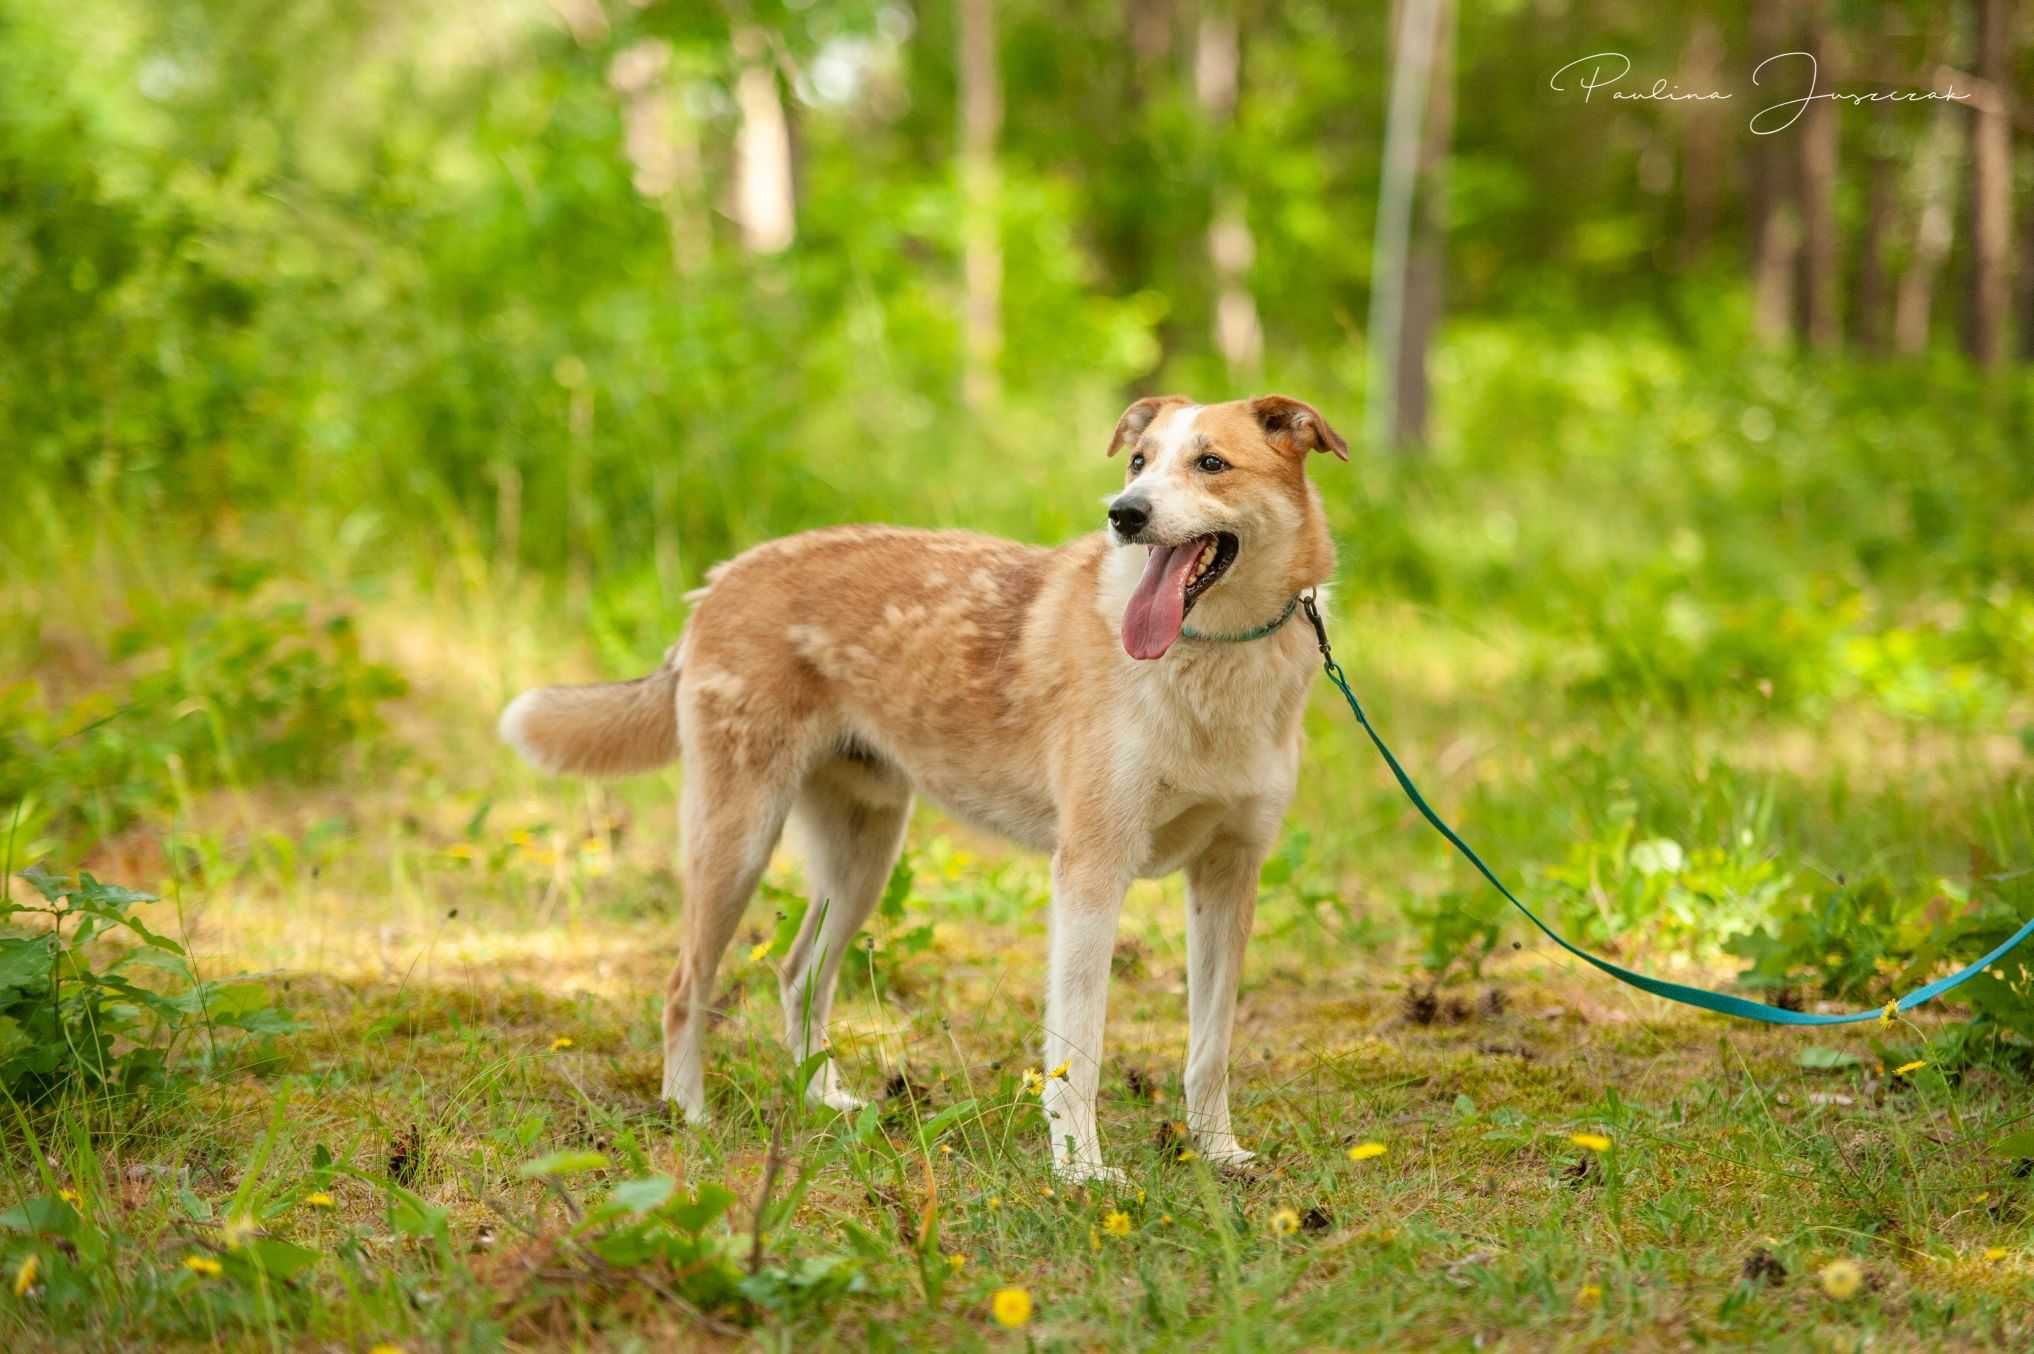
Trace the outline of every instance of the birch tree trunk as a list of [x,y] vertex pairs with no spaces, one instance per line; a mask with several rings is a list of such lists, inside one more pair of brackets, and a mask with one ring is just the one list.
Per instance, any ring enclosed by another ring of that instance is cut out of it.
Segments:
[[[1259,371],[1262,353],[1262,329],[1258,310],[1246,279],[1254,258],[1254,244],[1240,196],[1233,186],[1217,181],[1207,239],[1207,251],[1214,284],[1212,339],[1233,381],[1248,383]],[[1234,123],[1239,94],[1240,42],[1236,17],[1227,0],[1207,0],[1199,21],[1195,55],[1195,90],[1212,137],[1221,142]]]
[[959,138],[960,148],[959,176],[963,200],[963,399],[970,409],[983,410],[994,404],[999,394],[998,367],[1002,344],[1000,315],[1003,262],[999,236],[1000,184],[996,153],[1003,111],[992,0],[959,0],[958,17]]
[[1960,111],[1940,103],[1933,115],[1933,123],[1914,162],[1914,195],[1918,202],[1913,257],[1900,282],[1895,304],[1894,347],[1902,355],[1918,354],[1929,344],[1936,277],[1951,248],[1954,230],[1954,199]]
[[733,46],[739,65],[735,93],[739,121],[734,142],[732,212],[745,248],[756,254],[776,253],[790,246],[796,233],[789,126],[766,33],[756,27],[740,27],[733,34]]
[[[1696,101],[1679,110],[1682,123],[1682,229],[1680,252],[1683,264],[1695,264],[1707,250],[1716,225],[1724,175],[1724,115],[1719,104]],[[1704,91],[1718,88],[1726,52],[1720,28],[1712,18],[1698,17],[1693,21],[1683,54],[1680,85],[1686,89]]]
[[2007,359],[2007,324],[2011,294],[2011,211],[2010,0],[1976,0],[1977,72],[1985,87],[1973,104],[1971,138],[1972,277],[1966,343],[1970,356],[1985,367],[2000,369]]
[[[1838,303],[1840,281],[1835,196],[1838,173],[1839,108],[1832,100],[1817,100],[1805,110],[1800,125],[1799,190],[1802,236],[1796,279],[1796,328],[1810,348],[1833,350],[1840,342]],[[1840,64],[1828,0],[1812,0],[1806,10],[1808,32],[1806,49],[1813,55],[1818,71],[1817,88],[1837,82]]]
[[[1797,162],[1780,134],[1757,137],[1752,150],[1752,181],[1748,207],[1750,222],[1755,332],[1768,343],[1780,343],[1788,332],[1800,238],[1797,186]],[[1788,50],[1791,34],[1792,6],[1783,0],[1761,0],[1751,8],[1751,37],[1755,62]]]
[[1423,419],[1425,411],[1424,329],[1415,372],[1408,372],[1408,311],[1413,289],[1412,238],[1422,162],[1432,145],[1424,134],[1450,0],[1401,0],[1395,29],[1383,172],[1373,253],[1369,331],[1371,366],[1366,414],[1367,431],[1374,446],[1397,449],[1407,446],[1418,431],[1407,420],[1405,390],[1416,380],[1413,407]]

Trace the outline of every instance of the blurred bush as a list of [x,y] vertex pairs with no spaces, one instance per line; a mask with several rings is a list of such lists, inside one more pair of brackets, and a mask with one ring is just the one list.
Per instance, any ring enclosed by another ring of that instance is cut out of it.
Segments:
[[190,793],[223,785],[314,782],[383,761],[394,751],[377,740],[383,727],[379,706],[406,689],[394,669],[363,659],[352,624],[343,614],[315,620],[301,603],[255,601],[244,587],[201,591],[119,629],[109,656],[121,677],[54,705],[34,678],[0,686],[0,802],[13,810],[10,840],[20,859],[83,849],[142,819],[158,819],[181,808]]

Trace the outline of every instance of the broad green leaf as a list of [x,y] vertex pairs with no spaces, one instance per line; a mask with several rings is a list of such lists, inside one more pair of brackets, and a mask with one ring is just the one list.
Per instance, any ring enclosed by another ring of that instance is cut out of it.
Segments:
[[700,1185],[690,1199],[677,1201],[666,1206],[665,1215],[677,1226],[686,1231],[697,1233],[725,1212],[737,1199],[733,1193],[717,1183],[708,1182]]
[[53,935],[46,934],[30,938],[0,938],[0,989],[13,988],[36,990],[48,985],[52,964],[52,948],[55,942]]
[[2027,1130],[2009,1136],[1993,1144],[1991,1150],[1994,1155],[2010,1158],[2027,1159],[2034,1159],[2034,1130]]
[[80,872],[78,889],[71,896],[79,905],[105,908],[121,912],[133,904],[158,901],[156,895],[111,884],[102,883],[88,872]]
[[55,902],[66,895],[71,887],[69,880],[50,874],[43,864],[39,863],[21,872],[21,877],[28,881],[42,896],[46,901]]
[[578,1174],[604,1169],[609,1165],[608,1157],[596,1152],[567,1150],[549,1154],[526,1163],[519,1170],[519,1175],[525,1178],[544,1178]]
[[1839,1050],[1822,1046],[1809,1046],[1800,1050],[1795,1059],[1798,1066],[1814,1070],[1835,1070],[1859,1065],[1862,1060],[1856,1055]]
[[609,1192],[608,1202],[632,1213],[641,1214],[662,1206],[675,1191],[675,1181],[667,1175],[658,1174],[622,1182]]
[[67,1202],[53,1196],[40,1196],[24,1201],[21,1205],[0,1214],[0,1229],[11,1231],[68,1237],[74,1235],[81,1221],[79,1213]]
[[273,1238],[258,1238],[246,1243],[245,1252],[256,1265],[272,1278],[287,1280],[312,1267],[320,1257],[318,1251]]

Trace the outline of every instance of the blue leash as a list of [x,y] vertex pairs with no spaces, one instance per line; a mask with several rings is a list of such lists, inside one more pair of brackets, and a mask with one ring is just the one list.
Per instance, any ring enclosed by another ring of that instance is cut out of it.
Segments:
[[1330,649],[1325,627],[1311,592],[1302,596],[1301,604],[1316,634],[1326,675],[1342,693],[1359,725],[1370,738],[1412,805],[1495,889],[1545,935],[1564,950],[1622,982],[1671,1001],[1766,1023],[1799,1026],[1835,1025],[1878,1019],[1889,1023],[1894,1013],[1907,1011],[1963,984],[2034,934],[2034,917],[1982,959],[1952,974],[1931,982],[1877,1010],[1842,1014],[1806,1013],[1640,974],[1586,952],[1559,935],[1508,889],[1487,864],[1430,806],[1366,716]]

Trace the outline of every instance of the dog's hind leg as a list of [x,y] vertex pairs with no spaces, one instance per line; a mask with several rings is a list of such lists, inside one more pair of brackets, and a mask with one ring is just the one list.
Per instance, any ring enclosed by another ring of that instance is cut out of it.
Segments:
[[663,1098],[677,1103],[691,1123],[706,1119],[702,1048],[717,967],[782,831],[795,789],[794,770],[787,757],[765,764],[760,775],[753,763],[728,756],[726,747],[702,747],[688,735],[681,812],[685,859],[683,877],[686,941],[668,982],[663,1018],[664,1042]]
[[1223,838],[1208,847],[1187,869],[1188,895],[1187,947],[1188,958],[1189,1050],[1185,1075],[1186,1119],[1200,1153],[1212,1165],[1235,1168],[1248,1164],[1256,1155],[1240,1146],[1232,1129],[1228,1093],[1230,1050],[1244,953],[1254,920],[1257,881],[1266,851],[1253,843]]
[[[826,1030],[840,966],[859,929],[880,898],[899,853],[910,808],[910,792],[903,778],[870,758],[860,757],[830,762],[813,773],[802,786],[791,817],[791,831],[807,865],[810,903],[801,930],[779,976],[787,1044],[798,1061],[827,1046]],[[808,1098],[846,1113],[863,1103],[843,1087],[833,1059],[827,1059],[807,1085]]]

